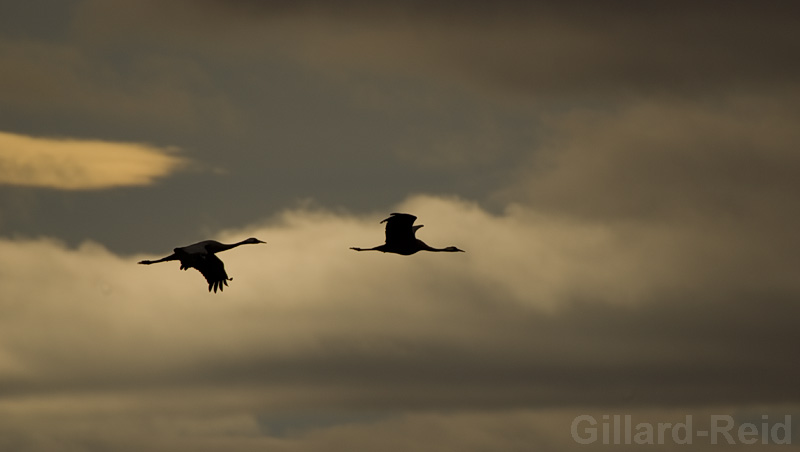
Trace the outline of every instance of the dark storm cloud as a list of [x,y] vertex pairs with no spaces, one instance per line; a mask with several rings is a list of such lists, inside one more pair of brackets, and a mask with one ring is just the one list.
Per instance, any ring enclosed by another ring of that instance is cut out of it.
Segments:
[[[271,2],[115,2],[85,1],[70,9],[57,36],[9,35],[0,45],[5,60],[4,83],[13,88],[0,101],[0,118],[11,132],[33,135],[144,142],[182,148],[204,171],[166,180],[153,192],[118,191],[113,197],[61,199],[39,194],[26,212],[7,213],[6,234],[60,235],[73,243],[96,237],[119,251],[164,247],[190,229],[198,240],[209,230],[250,222],[307,198],[360,211],[397,202],[410,193],[454,193],[484,201],[507,184],[508,176],[540,149],[539,140],[548,134],[541,116],[579,106],[601,112],[644,99],[702,98],[712,102],[735,91],[779,98],[797,77],[797,63],[790,56],[798,35],[784,4],[711,3],[662,6],[573,2],[559,5],[467,4],[442,3],[408,6],[351,2],[341,7],[312,1],[281,5]],[[119,205],[134,205],[150,218],[174,218],[147,233],[156,239],[115,236],[130,219]],[[89,227],[70,220],[90,215],[99,208],[116,213]],[[170,236],[158,241],[165,227]],[[60,223],[59,231],[44,226]]]
[[[333,4],[312,1],[287,4],[249,1],[207,1],[111,5],[107,2],[87,2],[76,22],[76,31],[86,39],[114,44],[125,35],[140,42],[190,50],[259,58],[266,50],[301,62],[330,75],[347,77],[362,72],[411,76],[483,91],[559,107],[590,102],[614,102],[645,96],[712,98],[731,90],[778,90],[794,84],[800,73],[800,66],[793,57],[800,34],[793,24],[794,5],[787,1],[755,6],[748,2],[721,2],[653,4],[562,2],[555,4],[509,2],[487,3],[417,2],[397,4],[353,1]],[[130,9],[130,15],[109,14],[116,7]],[[140,33],[140,23],[149,22],[149,33]]]
[[350,1],[343,6],[316,2],[297,2],[288,7],[262,2],[234,2],[202,2],[216,12],[228,12],[226,17],[246,22],[262,19],[292,36],[291,45],[311,60],[332,67],[349,63],[361,68],[382,66],[391,71],[438,74],[445,80],[536,100],[580,102],[617,99],[646,95],[715,96],[725,91],[769,82],[773,87],[795,83],[800,67],[793,56],[800,34],[792,24],[795,5],[784,1],[755,6],[747,2],[683,2],[664,4],[617,2],[561,2],[554,4],[510,2],[474,3],[434,2],[393,4]]

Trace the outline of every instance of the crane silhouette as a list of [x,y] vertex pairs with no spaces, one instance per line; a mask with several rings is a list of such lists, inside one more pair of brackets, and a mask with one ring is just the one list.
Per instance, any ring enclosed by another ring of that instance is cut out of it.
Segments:
[[413,225],[417,218],[416,216],[403,213],[391,213],[389,218],[382,220],[381,223],[386,223],[385,233],[386,237],[385,244],[370,248],[366,248],[351,247],[350,249],[358,251],[380,251],[386,253],[393,253],[403,255],[412,255],[419,251],[446,252],[465,252],[454,246],[449,246],[445,248],[433,248],[415,237],[415,232],[424,225]]
[[208,283],[209,292],[218,290],[222,291],[224,286],[228,285],[227,281],[232,280],[226,273],[223,262],[215,254],[245,244],[267,243],[255,238],[249,238],[233,244],[225,244],[212,240],[203,241],[184,247],[174,248],[174,252],[170,255],[157,260],[144,260],[137,263],[147,265],[161,262],[179,260],[181,270],[186,270],[190,268],[195,268],[204,276]]

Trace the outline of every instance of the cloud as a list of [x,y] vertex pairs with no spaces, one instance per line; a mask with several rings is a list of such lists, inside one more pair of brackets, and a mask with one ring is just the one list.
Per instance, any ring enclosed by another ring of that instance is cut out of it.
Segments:
[[[25,119],[34,118],[36,126],[46,128],[55,118],[57,126],[71,123],[63,118],[82,118],[84,125],[78,130],[93,130],[101,126],[127,127],[138,131],[142,127],[161,132],[167,123],[171,132],[185,130],[195,133],[212,125],[217,129],[237,131],[244,119],[228,97],[218,89],[219,82],[214,80],[206,67],[193,58],[170,55],[165,51],[150,51],[129,46],[121,60],[105,58],[90,42],[58,41],[27,39],[15,39],[0,37],[0,57],[6,69],[0,75],[0,82],[12,88],[0,101],[3,110],[14,111],[18,117]],[[112,52],[120,52],[124,44],[118,42]],[[204,112],[213,112],[213,121],[207,119]]]
[[[48,438],[59,445],[88,438],[107,447],[141,440],[157,449],[179,444],[187,448],[204,438],[251,447],[267,444],[292,450],[317,443],[366,444],[435,423],[443,428],[437,436],[448,444],[462,444],[448,433],[473,422],[487,443],[506,444],[497,429],[503,416],[523,430],[527,421],[535,424],[525,441],[554,441],[542,425],[558,411],[597,407],[664,410],[668,408],[765,405],[800,401],[792,370],[798,308],[798,285],[747,265],[748,253],[719,253],[719,245],[737,249],[739,236],[714,237],[714,232],[693,229],[578,221],[516,204],[497,216],[473,203],[453,198],[415,196],[393,209],[419,215],[419,237],[434,246],[457,245],[467,253],[405,256],[352,252],[347,247],[374,245],[383,241],[382,213],[356,216],[317,209],[295,209],[247,227],[219,232],[212,237],[227,243],[255,235],[267,245],[246,245],[221,255],[233,280],[222,294],[208,294],[204,279],[195,271],[181,272],[175,262],[139,267],[135,262],[153,255],[118,256],[90,241],[74,250],[50,239],[0,241],[0,358],[1,416],[11,419],[22,438]],[[432,410],[450,412],[437,420],[423,414]],[[533,418],[529,409],[551,414]],[[70,422],[53,424],[67,415]]]
[[[72,10],[70,36],[79,46],[104,52],[126,48],[134,59],[144,48],[167,54],[179,50],[185,66],[185,57],[210,56],[226,64],[240,60],[260,63],[266,54],[273,59],[286,58],[305,63],[314,70],[338,77],[366,72],[437,79],[443,85],[467,87],[485,92],[551,101],[613,100],[641,95],[687,94],[705,96],[744,86],[770,90],[795,83],[800,67],[787,59],[798,36],[791,20],[791,6],[778,4],[758,8],[739,2],[720,13],[721,5],[715,2],[701,5],[685,2],[668,8],[658,5],[596,5],[589,1],[555,5],[506,2],[495,4],[402,4],[353,2],[335,7],[314,1],[294,2],[290,5],[245,0],[228,2],[122,2],[83,1]],[[179,83],[159,94],[180,91]],[[142,21],[151,24],[146,33],[141,30]],[[31,67],[23,58],[19,64]]]
[[800,162],[795,151],[800,135],[793,125],[799,117],[791,103],[769,97],[731,96],[714,103],[640,101],[609,110],[580,110],[548,117],[546,136],[536,153],[505,192],[507,199],[521,200],[540,209],[581,216],[637,219],[692,215],[710,220],[732,218],[747,223],[749,218],[785,213],[800,186],[793,174],[800,169]]
[[186,160],[175,155],[173,150],[144,144],[61,138],[38,138],[0,131],[0,184],[52,188],[64,190],[90,190],[124,186],[138,186],[152,184],[156,179],[167,176],[184,165]]
[[[500,203],[520,203],[548,217],[568,218],[577,223],[603,224],[622,234],[621,251],[637,243],[644,247],[643,262],[662,262],[664,267],[648,269],[664,278],[665,288],[691,281],[699,287],[731,291],[783,290],[794,286],[792,274],[799,269],[792,250],[797,241],[795,232],[800,220],[793,206],[800,187],[794,175],[800,168],[800,162],[795,151],[800,135],[792,125],[799,119],[796,110],[787,103],[770,97],[733,96],[720,102],[703,104],[691,102],[640,102],[608,111],[576,111],[548,118],[548,133],[537,153],[519,171],[506,188],[497,192]],[[677,270],[681,277],[666,276]]]
[[[411,257],[351,252],[348,246],[378,244],[384,238],[379,216],[354,217],[317,211],[291,211],[267,224],[218,234],[219,240],[230,241],[253,235],[267,241],[268,245],[248,245],[222,255],[233,281],[223,294],[207,294],[205,281],[195,272],[181,272],[173,262],[146,267],[133,264],[145,256],[118,257],[91,243],[73,251],[51,241],[2,242],[3,329],[4,360],[14,365],[4,387],[7,394],[78,393],[100,389],[149,391],[170,388],[231,388],[230,393],[260,393],[274,405],[299,407],[328,400],[343,407],[476,407],[574,403],[580,400],[610,403],[627,392],[642,403],[661,402],[664,390],[686,393],[674,396],[676,404],[693,398],[727,403],[796,393],[781,376],[788,363],[776,358],[790,347],[796,308],[790,302],[797,285],[775,284],[770,275],[746,274],[747,269],[724,263],[742,256],[712,253],[696,235],[680,236],[686,231],[636,230],[578,225],[541,216],[521,208],[496,217],[468,202],[419,196],[398,207],[418,214],[424,225],[419,236],[435,246],[455,244],[468,251],[459,255],[424,254]],[[753,392],[744,377],[756,372],[771,378],[771,384]],[[732,388],[716,388],[714,377],[725,373]],[[756,351],[748,369],[740,368],[739,356]]]
[[[177,42],[205,41],[205,31],[212,26],[220,33],[213,38],[243,43],[235,51],[245,53],[268,48],[329,74],[377,72],[437,79],[443,84],[461,86],[489,93],[552,102],[616,101],[622,98],[669,95],[708,96],[743,87],[776,90],[795,83],[800,66],[786,62],[799,35],[790,20],[792,10],[787,4],[755,8],[743,2],[735,5],[682,3],[668,8],[658,5],[595,4],[591,2],[572,2],[553,5],[504,2],[497,4],[412,4],[396,5],[353,2],[334,8],[317,1],[297,2],[289,6],[247,0],[234,2],[185,2],[155,9],[136,7],[137,18],[156,16],[161,36],[168,35]],[[101,7],[86,8],[85,19],[89,25],[105,20]],[[138,20],[125,16],[122,28],[101,28],[107,33],[134,27]],[[175,18],[189,15],[195,19],[176,31]]]

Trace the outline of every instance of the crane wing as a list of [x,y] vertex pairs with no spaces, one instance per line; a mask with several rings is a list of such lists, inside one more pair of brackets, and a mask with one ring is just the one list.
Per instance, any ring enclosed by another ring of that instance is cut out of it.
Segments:
[[223,262],[215,255],[211,253],[207,254],[199,255],[190,266],[195,268],[204,276],[208,283],[209,293],[212,289],[216,293],[218,290],[223,291],[223,286],[228,286],[227,281],[230,280],[225,270]]
[[413,225],[417,217],[413,215],[402,213],[391,213],[389,218],[385,219],[380,223],[386,223],[386,244],[408,243],[415,240],[415,230],[419,228],[419,226],[415,228]]

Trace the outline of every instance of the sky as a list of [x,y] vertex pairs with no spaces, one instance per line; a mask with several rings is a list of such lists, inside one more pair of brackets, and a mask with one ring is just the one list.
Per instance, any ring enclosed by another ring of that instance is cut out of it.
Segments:
[[[212,1],[34,0],[0,5],[0,382],[0,449],[18,451],[425,451],[632,450],[636,445],[578,444],[572,429],[578,416],[594,416],[600,433],[604,415],[632,416],[634,424],[678,423],[692,416],[694,429],[709,428],[716,416],[730,416],[736,426],[793,421],[787,430],[800,438],[797,350],[800,312],[800,178],[800,30],[793,2],[430,2]],[[167,256],[173,248],[208,239],[235,242],[254,236],[268,243],[240,247],[220,255],[232,280],[222,293],[209,293],[200,273],[180,271],[176,262],[141,267],[137,261]],[[458,246],[466,253],[420,253],[410,256],[349,251],[383,243],[383,220],[392,212],[412,213],[424,227],[417,236],[433,247]],[[734,446],[695,436],[692,450],[726,450]],[[685,450],[670,434],[655,450]],[[766,450],[795,450],[795,445],[760,446]]]

